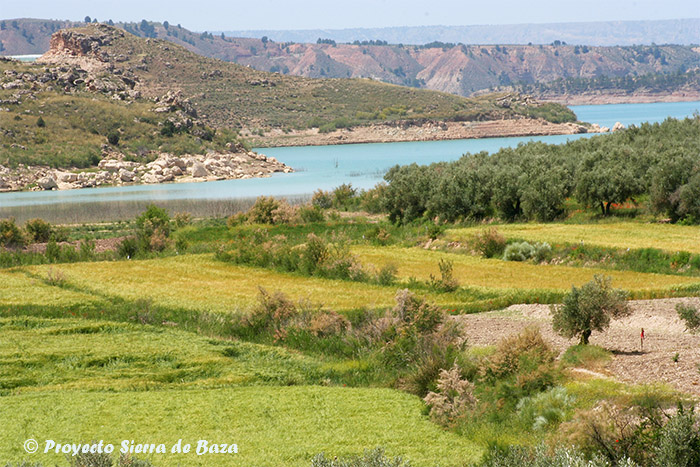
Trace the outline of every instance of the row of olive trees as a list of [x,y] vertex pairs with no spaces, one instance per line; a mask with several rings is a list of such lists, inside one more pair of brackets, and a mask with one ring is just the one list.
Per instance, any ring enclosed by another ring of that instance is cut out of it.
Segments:
[[436,163],[428,166],[411,165],[394,167],[385,176],[388,186],[384,194],[383,204],[393,222],[406,222],[425,216],[451,221],[459,219],[480,219],[494,215],[505,220],[523,219],[550,221],[565,214],[565,200],[572,197],[581,204],[599,210],[602,215],[609,215],[613,206],[631,200],[648,199],[651,209],[676,221],[680,219],[700,220],[700,116],[683,120],[668,120],[660,124],[645,124],[614,134],[582,139],[561,145],[552,145],[536,142],[503,149],[492,155],[486,153],[468,154],[457,161]]

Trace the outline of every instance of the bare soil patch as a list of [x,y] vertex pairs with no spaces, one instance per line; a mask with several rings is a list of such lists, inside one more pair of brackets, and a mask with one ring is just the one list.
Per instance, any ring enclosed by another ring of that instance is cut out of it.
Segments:
[[[700,336],[689,333],[675,311],[676,304],[683,303],[700,306],[700,298],[680,298],[630,301],[634,313],[626,318],[612,321],[610,328],[602,333],[594,332],[590,340],[591,344],[600,346],[612,352],[614,357],[605,369],[621,381],[638,384],[660,382],[666,383],[679,390],[700,397]],[[577,339],[565,339],[555,334],[552,328],[549,305],[514,305],[504,310],[456,317],[465,323],[467,337],[471,345],[494,345],[503,338],[520,332],[523,328],[530,325],[539,327],[544,337],[560,352],[577,343]],[[643,327],[645,332],[644,349],[640,344],[640,332]],[[678,362],[673,361],[678,353]]]

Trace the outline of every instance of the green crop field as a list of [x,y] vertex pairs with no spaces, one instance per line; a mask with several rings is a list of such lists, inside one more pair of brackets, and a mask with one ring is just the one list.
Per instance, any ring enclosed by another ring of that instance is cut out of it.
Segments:
[[651,294],[669,292],[684,286],[700,285],[700,280],[694,278],[626,271],[614,271],[592,268],[581,268],[551,265],[537,265],[527,262],[516,262],[447,253],[416,248],[382,247],[362,247],[353,249],[364,261],[379,265],[392,262],[398,266],[399,275],[404,278],[413,277],[426,280],[430,275],[439,276],[438,262],[441,258],[454,261],[454,273],[461,285],[497,290],[501,289],[538,290],[563,290],[570,289],[572,285],[578,286],[590,280],[593,275],[598,274],[610,276],[616,287],[622,288],[640,296]]
[[[531,446],[559,435],[556,428],[605,399],[628,405],[651,400],[670,408],[682,396],[671,388],[637,386],[601,377],[615,354],[602,347],[578,359],[555,359],[558,349],[538,364],[536,374],[524,368],[494,381],[482,370],[498,363],[499,346],[459,347],[450,330],[465,318],[493,320],[494,316],[451,318],[446,314],[497,310],[516,303],[558,303],[573,286],[581,286],[597,274],[611,277],[613,286],[628,291],[633,298],[695,296],[700,288],[700,278],[693,274],[644,272],[592,264],[567,265],[485,258],[464,249],[425,249],[426,229],[422,226],[389,225],[385,220],[361,218],[285,225],[232,225],[207,219],[174,229],[173,237],[190,245],[183,253],[168,249],[125,260],[116,255],[68,259],[57,257],[0,269],[0,403],[0,461],[5,462],[40,462],[42,466],[71,464],[63,453],[25,453],[24,439],[38,439],[42,452],[46,439],[64,443],[120,442],[164,444],[168,449],[179,440],[194,445],[203,439],[213,443],[237,443],[238,454],[136,454],[156,466],[195,465],[308,466],[320,452],[343,457],[381,446],[388,456],[404,456],[414,466],[466,466],[479,461],[494,443]],[[498,227],[508,239],[555,242],[568,237],[609,247],[638,249],[652,247],[692,252],[697,228],[622,222],[580,226],[511,224]],[[331,262],[351,258],[366,274],[357,280],[326,278],[324,270],[285,269],[278,263],[235,260],[219,251],[283,254],[306,249],[312,238],[321,239],[329,252],[348,248],[346,256],[329,257]],[[467,417],[447,423],[432,415],[421,398],[436,390],[439,370],[458,363],[472,383],[477,405]],[[439,306],[445,328],[433,333],[396,325],[402,288]],[[433,284],[441,276],[440,261],[451,261],[458,289],[446,292]],[[435,243],[440,247],[453,240],[466,244],[478,228],[447,229]],[[541,404],[564,404],[546,415],[556,421],[539,431],[530,424]],[[94,227],[105,236],[129,234],[132,224],[115,224],[113,233],[103,225]],[[378,281],[378,271],[395,264],[395,274],[385,282]],[[70,236],[90,234],[91,226],[71,226]],[[573,364],[590,373],[568,372]]]
[[[586,244],[617,248],[655,248],[671,252],[684,251],[695,253],[700,253],[700,228],[696,226],[686,226],[671,224],[628,222],[617,222],[590,224],[564,224],[560,223],[542,224],[533,223],[521,224],[506,224],[496,226],[500,232],[508,238],[514,238],[532,241],[555,243],[576,244],[582,242]],[[476,233],[484,229],[483,227],[471,227],[469,228],[453,228],[446,231],[445,238],[451,241],[466,241]]]

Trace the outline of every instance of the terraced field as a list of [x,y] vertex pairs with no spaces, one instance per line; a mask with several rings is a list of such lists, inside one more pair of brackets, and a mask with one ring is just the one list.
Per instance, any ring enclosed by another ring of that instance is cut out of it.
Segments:
[[[0,459],[17,461],[28,457],[22,446],[26,438],[38,439],[43,449],[45,438],[61,443],[103,441],[118,446],[124,438],[139,443],[162,443],[171,446],[179,440],[195,445],[199,439],[238,444],[239,454],[185,455],[162,454],[140,455],[157,465],[308,466],[312,456],[321,451],[343,454],[360,453],[367,447],[383,446],[391,456],[401,455],[413,460],[416,465],[456,465],[475,460],[482,450],[469,440],[444,430],[422,415],[423,403],[416,397],[393,389],[371,388],[324,387],[308,376],[319,370],[322,364],[280,349],[236,342],[212,340],[176,330],[106,322],[95,324],[76,319],[45,319],[1,318],[0,379],[6,393],[10,382],[17,384],[12,396],[1,398],[0,415],[4,422],[0,428]],[[52,453],[31,455],[32,462],[40,461],[48,465],[65,461],[65,455]]]
[[[618,221],[609,223],[585,224],[537,224],[533,223],[523,224],[505,224],[496,226],[500,232],[509,238],[543,242],[571,244],[576,244],[583,242],[587,244],[617,248],[656,248],[670,252],[683,251],[694,253],[700,253],[700,228],[696,226],[686,226],[670,224],[630,222],[623,222]],[[464,241],[479,231],[484,227],[450,228],[444,236],[450,241]]]

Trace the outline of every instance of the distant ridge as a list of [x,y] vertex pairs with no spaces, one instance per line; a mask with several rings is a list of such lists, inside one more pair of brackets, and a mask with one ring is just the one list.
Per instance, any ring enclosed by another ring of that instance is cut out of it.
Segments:
[[348,42],[368,40],[384,40],[393,44],[424,44],[435,41],[470,44],[549,44],[556,40],[575,45],[599,46],[657,44],[700,44],[700,18],[667,20],[593,22],[497,25],[445,26],[397,27],[379,28],[292,30],[255,30],[215,31],[233,37],[249,37],[258,38],[265,36],[276,41],[314,42],[319,38],[330,39],[340,42]]

